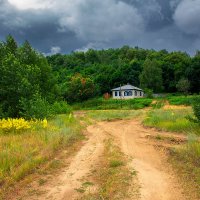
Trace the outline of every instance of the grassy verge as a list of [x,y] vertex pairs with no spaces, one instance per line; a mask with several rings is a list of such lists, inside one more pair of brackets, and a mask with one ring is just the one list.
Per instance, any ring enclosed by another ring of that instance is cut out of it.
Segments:
[[136,195],[137,191],[133,191],[130,192],[129,188],[133,178],[136,176],[136,172],[133,170],[131,171],[128,166],[128,160],[126,156],[120,151],[119,147],[115,146],[111,138],[105,141],[105,143],[104,152],[102,158],[101,164],[99,169],[94,172],[93,176],[95,176],[97,182],[99,187],[98,188],[96,192],[96,193],[86,195],[81,199],[88,200],[92,200],[90,199],[97,200],[110,199],[114,200],[119,199],[125,199],[129,197],[134,193],[132,192],[134,192]]
[[171,160],[174,167],[177,171],[178,175],[183,178],[185,185],[184,183],[184,188],[188,194],[193,198],[191,199],[200,199],[200,145],[199,141],[192,139],[183,147],[179,149],[172,149],[170,152],[170,160]]
[[105,110],[103,111],[91,111],[87,112],[87,117],[100,121],[106,121],[115,120],[126,119],[130,119],[138,117],[142,117],[144,115],[145,111],[139,110],[129,110],[131,111],[125,110],[115,110],[109,111]]
[[[152,110],[148,113],[146,119],[142,122],[146,125],[151,127],[155,127],[162,130],[177,132],[177,133],[181,132],[187,134],[189,138],[189,142],[183,146],[179,146],[179,148],[171,148],[170,151],[169,158],[173,165],[175,170],[177,170],[178,177],[184,180],[182,180],[186,194],[195,200],[200,199],[200,144],[199,140],[200,132],[200,125],[192,122],[186,119],[186,116],[192,115],[192,108],[181,108],[183,109],[174,110],[176,109],[170,110],[158,109]],[[157,139],[161,139],[163,134],[161,134]]]
[[45,128],[38,128],[24,131],[17,134],[16,133],[2,134],[0,136],[0,182],[1,188],[0,193],[1,195],[7,190],[9,186],[14,185],[18,181],[24,178],[25,176],[38,170],[40,165],[51,159],[55,154],[59,150],[66,147],[71,145],[83,137],[81,133],[81,127],[78,121],[74,119],[72,115],[60,115],[48,122],[48,126]]
[[137,109],[141,109],[150,106],[151,102],[152,104],[152,99],[142,98],[135,99],[123,100],[109,99],[107,100],[99,98],[100,99],[92,99],[81,103],[77,103],[73,105],[72,104],[73,109],[78,110],[82,109],[83,110],[102,110],[121,109],[132,109],[136,110]]
[[171,105],[184,105],[188,106],[191,105],[195,97],[199,96],[198,95],[196,96],[192,95],[194,96],[171,96],[167,97],[168,100]]
[[183,108],[185,109],[172,110],[168,110],[158,109],[152,110],[148,112],[147,116],[143,122],[145,126],[155,127],[161,130],[176,132],[180,132],[188,134],[193,134],[200,135],[200,129],[199,125],[190,121],[186,118],[188,115],[192,115],[192,109],[190,108]]

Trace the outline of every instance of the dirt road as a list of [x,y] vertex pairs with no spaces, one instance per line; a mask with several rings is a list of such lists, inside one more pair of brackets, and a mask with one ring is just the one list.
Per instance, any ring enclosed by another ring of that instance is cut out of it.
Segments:
[[[87,128],[88,136],[88,140],[73,159],[68,167],[60,172],[59,175],[49,182],[41,186],[36,187],[33,189],[43,191],[39,196],[35,195],[29,196],[25,195],[20,199],[27,199],[31,200],[35,199],[40,200],[73,200],[77,199],[81,196],[80,189],[84,183],[85,177],[92,174],[92,170],[94,170],[96,165],[98,165],[99,159],[103,151],[103,141],[110,135],[115,138],[116,142],[121,148],[121,149],[127,156],[131,158],[130,166],[136,170],[140,188],[140,200],[182,200],[186,199],[182,193],[182,191],[177,179],[166,160],[165,153],[160,150],[158,150],[156,141],[148,138],[157,134],[156,130],[144,128],[139,121],[133,120],[117,120],[119,121],[107,122],[100,122]],[[130,197],[131,200],[136,198]],[[161,133],[164,134],[168,133]]]

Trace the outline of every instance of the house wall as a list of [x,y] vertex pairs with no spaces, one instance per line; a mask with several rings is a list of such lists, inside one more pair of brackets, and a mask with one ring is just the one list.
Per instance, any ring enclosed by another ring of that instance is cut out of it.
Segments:
[[[140,96],[140,91],[132,90],[132,96],[125,96],[124,93],[126,90],[121,90],[121,95],[120,97],[119,94],[120,91],[112,91],[113,100],[114,99],[122,99],[120,98],[124,99],[128,99],[139,98],[143,98],[144,96],[144,92],[142,91],[141,90],[142,96]],[[115,92],[117,92],[117,96],[115,96]],[[137,91],[137,96],[136,94]]]

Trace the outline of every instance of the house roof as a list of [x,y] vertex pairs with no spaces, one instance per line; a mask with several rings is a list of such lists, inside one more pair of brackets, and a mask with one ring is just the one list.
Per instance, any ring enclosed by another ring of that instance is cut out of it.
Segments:
[[112,91],[116,91],[125,90],[137,90],[142,91],[142,89],[136,87],[129,84],[116,88],[112,89]]

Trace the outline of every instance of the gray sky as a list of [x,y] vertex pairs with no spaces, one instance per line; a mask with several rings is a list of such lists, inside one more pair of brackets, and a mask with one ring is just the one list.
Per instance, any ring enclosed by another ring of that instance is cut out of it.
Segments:
[[6,35],[12,34],[20,43],[27,39],[33,47],[44,53],[67,53],[78,50],[86,50],[90,48],[101,49],[120,47],[124,45],[135,46],[159,50],[160,49],[166,49],[170,51],[181,50],[193,54],[200,48],[200,0],[45,0],[41,1],[37,0],[0,0],[0,40],[5,40]]

